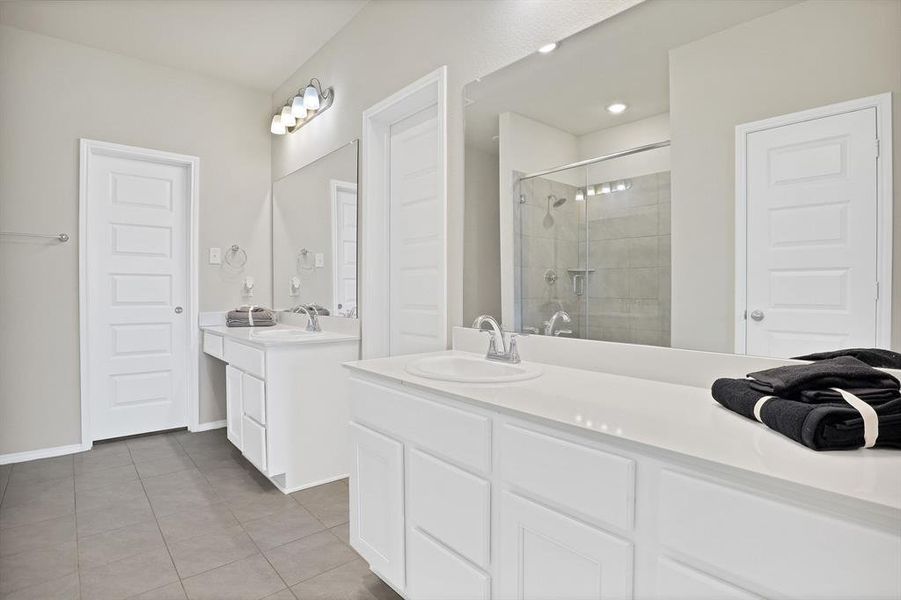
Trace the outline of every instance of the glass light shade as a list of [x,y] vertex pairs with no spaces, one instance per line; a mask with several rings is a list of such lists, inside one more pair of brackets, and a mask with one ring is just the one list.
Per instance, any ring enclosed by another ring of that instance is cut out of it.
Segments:
[[298,95],[293,98],[291,106],[291,112],[294,117],[298,120],[304,120],[307,116],[307,110],[304,104],[304,99],[302,95]]
[[306,109],[314,111],[320,109],[320,99],[318,90],[312,85],[308,85],[303,94],[303,104]]
[[576,192],[575,197],[575,201],[579,202],[584,201],[585,197],[583,192],[581,189]]
[[291,107],[286,106],[281,109],[280,117],[281,123],[287,128],[294,127],[297,122],[295,117],[293,116]]
[[273,116],[270,129],[271,133],[277,135],[284,135],[287,131],[285,126],[282,122],[280,113]]
[[596,190],[594,186],[588,186],[587,189],[587,196],[594,196],[596,192]]
[[602,184],[600,189],[600,193],[603,194],[608,194],[611,192],[611,188],[610,184]]

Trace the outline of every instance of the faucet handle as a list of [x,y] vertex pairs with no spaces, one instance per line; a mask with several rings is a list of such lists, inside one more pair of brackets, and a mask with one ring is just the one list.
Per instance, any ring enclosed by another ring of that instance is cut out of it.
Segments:
[[520,363],[521,359],[518,350],[517,338],[521,335],[515,332],[511,332],[510,334],[508,346],[508,357],[509,362],[514,363]]
[[497,355],[497,339],[496,335],[494,331],[487,331],[489,338],[489,342],[488,355]]

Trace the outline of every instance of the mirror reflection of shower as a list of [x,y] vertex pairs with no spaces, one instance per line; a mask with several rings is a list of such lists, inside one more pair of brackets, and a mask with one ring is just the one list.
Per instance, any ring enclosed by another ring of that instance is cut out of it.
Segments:
[[[667,148],[667,141],[536,173],[514,173],[514,308],[518,330],[535,333],[552,330],[553,334],[599,340],[669,346],[670,340],[670,186],[668,155],[666,162],[623,160],[626,156]],[[572,319],[565,328],[547,327],[559,310]],[[635,168],[644,161],[649,168]]]
[[548,229],[554,226],[555,222],[554,218],[551,214],[550,210],[552,206],[556,209],[564,205],[567,200],[565,197],[559,199],[553,194],[549,194],[547,197],[547,201],[546,214],[543,220],[543,226]]

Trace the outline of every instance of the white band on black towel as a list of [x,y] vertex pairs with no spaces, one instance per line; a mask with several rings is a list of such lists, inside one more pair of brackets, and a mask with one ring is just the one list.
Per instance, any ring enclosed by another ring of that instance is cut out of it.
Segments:
[[763,423],[761,416],[761,410],[764,404],[769,400],[774,398],[774,396],[762,396],[756,403],[753,409],[753,413],[755,417],[759,422]]
[[864,448],[870,448],[874,446],[878,437],[878,416],[873,407],[856,396],[840,388],[830,388],[840,394],[845,401],[858,411],[863,419],[864,431]]

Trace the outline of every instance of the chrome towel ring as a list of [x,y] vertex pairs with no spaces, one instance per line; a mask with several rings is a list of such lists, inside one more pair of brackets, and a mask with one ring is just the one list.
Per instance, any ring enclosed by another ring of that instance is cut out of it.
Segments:
[[243,267],[247,261],[247,252],[237,244],[233,244],[225,255],[225,262],[230,266],[237,269]]

